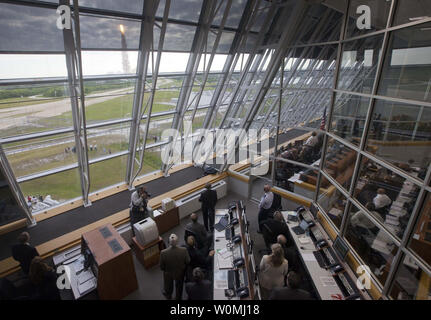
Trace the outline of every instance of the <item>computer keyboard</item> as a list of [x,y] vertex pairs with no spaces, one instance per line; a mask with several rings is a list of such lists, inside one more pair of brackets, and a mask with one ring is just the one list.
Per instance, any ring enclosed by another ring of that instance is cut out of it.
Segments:
[[338,276],[347,292],[346,296],[350,296],[356,293],[355,292],[355,291],[350,284],[344,273],[339,273]]
[[231,240],[234,235],[235,235],[234,228],[229,228],[225,229],[225,236],[226,240]]
[[327,265],[323,256],[320,251],[313,251],[313,253],[318,263],[321,268],[326,268]]
[[323,248],[323,251],[328,260],[329,264],[329,265],[333,265],[337,263],[329,249],[330,248]]
[[228,270],[228,288],[234,290],[236,289],[234,288],[238,288],[239,283],[238,270]]
[[325,239],[322,232],[316,227],[312,230],[312,232],[311,233],[314,238],[314,241],[317,242],[321,240],[324,240]]
[[240,258],[242,257],[241,246],[242,245],[238,244],[234,246],[233,251],[233,258],[235,259]]
[[248,286],[248,281],[247,272],[245,268],[242,268],[236,271],[238,271],[239,285],[238,289],[239,288],[242,288]]

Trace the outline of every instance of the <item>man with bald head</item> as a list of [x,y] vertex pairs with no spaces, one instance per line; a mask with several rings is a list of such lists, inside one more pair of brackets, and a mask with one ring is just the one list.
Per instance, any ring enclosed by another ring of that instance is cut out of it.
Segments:
[[201,224],[198,221],[198,217],[196,213],[192,213],[190,216],[191,222],[186,225],[185,229],[193,234],[195,238],[197,246],[200,249],[204,248],[209,246],[210,236],[207,232],[205,227]]
[[172,297],[173,287],[175,281],[176,296],[176,300],[181,300],[183,288],[184,278],[187,266],[190,262],[190,258],[186,248],[178,247],[178,238],[176,234],[171,234],[169,238],[169,247],[161,251],[160,258],[160,267],[163,272],[164,286],[163,294],[169,301]]
[[279,243],[282,247],[284,253],[284,257],[288,260],[289,271],[294,271],[298,272],[299,270],[299,263],[297,253],[293,246],[288,247],[287,242],[287,238],[283,235],[281,234],[277,236],[277,243]]
[[258,228],[258,232],[261,232],[261,228],[262,222],[270,217],[272,203],[273,203],[274,196],[272,192],[271,193],[271,188],[269,184],[265,184],[264,187],[264,195],[263,195],[259,204],[258,221],[259,226]]

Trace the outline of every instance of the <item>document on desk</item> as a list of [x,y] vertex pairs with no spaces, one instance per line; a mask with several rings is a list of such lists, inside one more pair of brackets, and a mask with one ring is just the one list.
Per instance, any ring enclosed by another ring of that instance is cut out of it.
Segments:
[[84,256],[81,255],[78,259],[74,261],[71,265],[77,274],[78,271],[79,272],[84,269],[84,260],[85,260]]
[[86,270],[77,275],[77,278],[78,284],[82,284],[92,278],[94,278],[94,276],[91,270]]
[[217,289],[227,289],[228,287],[228,272],[224,270],[221,270],[214,272],[214,288]]
[[230,257],[226,259],[222,258],[219,254],[217,257],[217,262],[219,270],[220,269],[231,269],[233,267],[232,262],[232,261],[231,257]]
[[302,256],[304,261],[308,261],[312,262],[313,261],[317,261],[313,253],[306,253],[302,254]]
[[86,293],[91,290],[95,289],[96,287],[96,279],[94,278],[83,283],[78,285],[78,290],[81,296],[82,295]]
[[337,284],[334,278],[333,277],[329,277],[321,276],[320,279],[321,282],[324,287],[331,286],[337,286]]

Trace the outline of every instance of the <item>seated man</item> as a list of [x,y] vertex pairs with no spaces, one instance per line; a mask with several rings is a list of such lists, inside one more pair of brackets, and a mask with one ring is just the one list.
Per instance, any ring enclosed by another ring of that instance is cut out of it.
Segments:
[[283,217],[280,211],[276,211],[273,216],[273,219],[268,219],[264,221],[263,221],[262,225],[264,225],[270,230],[272,235],[272,239],[268,239],[270,243],[276,243],[277,241],[277,237],[278,235],[282,235],[287,239],[286,244],[289,248],[293,243],[293,239],[291,237],[288,226],[285,222]]
[[211,234],[208,234],[204,225],[200,224],[198,221],[198,217],[196,213],[192,213],[190,216],[191,222],[186,225],[185,229],[193,234],[195,237],[197,248],[201,249],[205,248],[207,249],[211,246],[212,238]]
[[31,262],[34,257],[39,256],[38,250],[29,244],[30,236],[27,232],[22,232],[18,237],[18,243],[12,247],[12,255],[15,260],[19,262],[22,270],[25,274],[29,273]]
[[304,144],[306,146],[307,146],[314,148],[319,142],[319,138],[318,140],[317,134],[314,130],[311,135],[306,141]]
[[290,271],[287,276],[287,280],[288,286],[286,287],[279,287],[273,289],[270,295],[269,300],[311,300],[313,299],[309,292],[306,291],[299,288],[301,284],[301,278],[296,272]]
[[374,197],[373,202],[374,205],[376,210],[381,210],[379,209],[387,208],[390,204],[391,206],[392,201],[386,194],[386,193],[385,189],[381,188],[380,187],[377,191],[377,195]]
[[186,291],[189,300],[212,300],[212,296],[213,290],[212,285],[210,281],[204,279],[204,272],[199,268],[194,268],[192,273],[194,281],[186,283]]

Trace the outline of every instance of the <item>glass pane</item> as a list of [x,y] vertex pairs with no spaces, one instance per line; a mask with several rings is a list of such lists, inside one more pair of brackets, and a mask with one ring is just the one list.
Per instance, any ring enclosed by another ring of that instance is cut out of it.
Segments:
[[78,173],[78,169],[73,169],[47,176],[21,183],[20,182],[20,187],[24,196],[27,200],[33,198],[31,208],[33,212],[43,211],[51,207],[82,196],[79,174]]
[[108,18],[84,14],[80,13],[80,25],[81,45],[83,49],[117,49],[121,50],[132,49],[139,49],[139,45],[141,26],[141,21],[122,18]]
[[413,259],[406,255],[403,260],[397,272],[393,286],[390,292],[390,296],[394,299],[399,300],[430,300],[431,296],[430,283],[431,285],[431,277],[418,266]]
[[394,25],[399,25],[416,21],[424,19],[431,15],[431,3],[426,0],[416,0],[413,6],[411,0],[398,0],[397,3],[398,3],[394,21]]
[[431,23],[427,23],[407,28],[392,32],[386,57],[378,92],[381,95],[399,98],[431,102],[430,88],[431,86],[431,68],[428,67],[431,63],[431,48],[430,43]]
[[[175,0],[170,2],[169,18],[174,19],[192,22],[198,22],[202,5],[202,1],[196,0]],[[158,8],[156,14],[159,17],[163,17],[165,6],[166,0],[160,0]]]
[[0,169],[0,226],[5,225],[12,222],[20,219],[25,218],[25,214],[18,204],[14,196],[2,171]]
[[94,159],[99,158],[105,156],[109,154],[114,154],[123,151],[127,151],[129,146],[130,123],[117,124],[119,125],[102,127],[93,129],[87,129],[87,137],[88,155],[89,159]]
[[[165,38],[164,40],[163,49],[169,51],[177,51],[190,52],[192,45],[196,29],[196,26],[180,25],[181,24],[168,23],[166,30]],[[177,1],[171,1],[171,3],[175,3]],[[172,7],[171,10],[172,13]]]
[[144,158],[143,163],[142,169],[139,172],[138,176],[144,175],[148,173],[156,171],[161,169],[162,164],[161,157],[161,152],[160,147],[156,147],[158,148],[153,148],[145,150]]
[[321,4],[312,5],[307,12],[306,16],[301,22],[301,26],[295,44],[316,43],[339,40],[341,27],[343,19],[343,12],[346,6],[346,1],[339,1],[336,8],[329,8],[328,6]]
[[75,145],[75,141],[73,133],[67,133],[69,134],[64,134],[12,143],[4,145],[4,150],[16,177],[20,177],[61,167],[67,165],[77,163],[77,159]]
[[90,165],[90,178],[91,182],[90,187],[90,192],[94,192],[99,190],[125,181],[126,170],[127,164],[127,155],[125,155],[102,161]]
[[[167,115],[165,116],[159,116],[151,119],[148,135],[147,142],[147,144],[157,143],[162,141],[161,139],[163,131],[172,127],[173,117],[173,115]],[[141,136],[142,137],[144,136],[145,132],[146,124],[146,120],[141,120],[140,128]]]
[[[125,74],[136,74],[138,51],[82,51],[83,76],[98,75]],[[107,60],[110,63],[106,63]]]
[[381,284],[384,285],[388,275],[394,257],[399,249],[396,246],[385,232],[377,227],[367,216],[368,215],[352,205],[349,215],[348,220],[345,237],[359,256],[370,269],[370,270],[376,277]]
[[431,146],[429,142],[431,138],[431,108],[420,106],[410,105],[381,100],[377,100],[375,106],[374,113],[368,135],[367,146],[368,151],[374,153],[379,157],[398,167],[410,175],[420,179],[424,179],[431,157]]
[[330,183],[322,176],[319,192],[318,203],[322,206],[326,213],[335,225],[340,228],[344,213],[345,206],[347,202],[346,198],[344,196],[335,186]]
[[368,98],[347,94],[341,93],[337,93],[333,111],[332,120],[328,131],[358,146],[362,135],[366,116],[370,100]]
[[355,92],[370,93],[373,86],[382,44],[383,35],[378,35],[376,36],[347,42],[343,45],[343,49],[341,65],[337,88]]
[[[381,30],[386,28],[387,22],[392,1],[388,0],[384,1],[368,0],[351,0],[350,3],[349,16],[346,36],[347,38]],[[365,15],[363,9],[358,8],[363,5],[367,6],[370,10],[370,29],[368,26],[364,26],[364,20],[361,18]],[[360,14],[356,12],[360,9]]]
[[72,118],[67,115],[71,109],[68,91],[68,86],[64,83],[57,84],[12,85],[1,87],[0,92],[0,109],[1,113],[0,122],[0,136],[4,137],[15,136],[21,134],[40,132],[59,128],[72,127]]
[[117,1],[95,0],[79,0],[79,7],[88,7],[113,11],[125,12],[130,13],[137,14],[141,14],[143,9],[143,0],[137,0]]
[[388,169],[383,167],[363,156],[361,163],[359,177],[354,194],[357,199],[371,212],[373,212],[380,216],[386,228],[397,237],[402,238],[408,223],[419,192],[419,187],[410,182]]
[[421,258],[429,265],[431,265],[431,193],[427,192],[424,202],[422,206],[419,220],[414,230],[413,236],[409,245],[410,249],[411,249]]
[[[225,27],[237,28],[241,19],[245,7],[247,3],[247,0],[235,0],[237,1],[232,1],[232,3],[225,23]],[[220,25],[221,23],[226,5],[227,2],[223,2],[212,23],[212,24],[216,25]]]
[[0,40],[0,51],[21,51],[25,52],[32,51],[64,51],[63,32],[57,28],[56,23],[57,18],[56,9],[50,9],[31,6],[14,5],[6,3],[0,3]]
[[[327,148],[324,165],[324,171],[330,175],[334,179],[346,190],[350,191],[351,181],[357,157],[357,152],[353,150],[334,139],[329,138]],[[330,183],[324,178],[322,183],[327,185]]]
[[84,85],[85,89],[85,104],[86,120],[87,124],[107,120],[130,118],[133,105],[135,79],[122,79],[120,80],[109,80],[85,81]]
[[65,55],[61,54],[44,54],[46,55],[38,54],[0,54],[0,79],[26,79],[30,78],[34,79],[39,78],[55,78],[53,77],[67,78],[67,73]]

